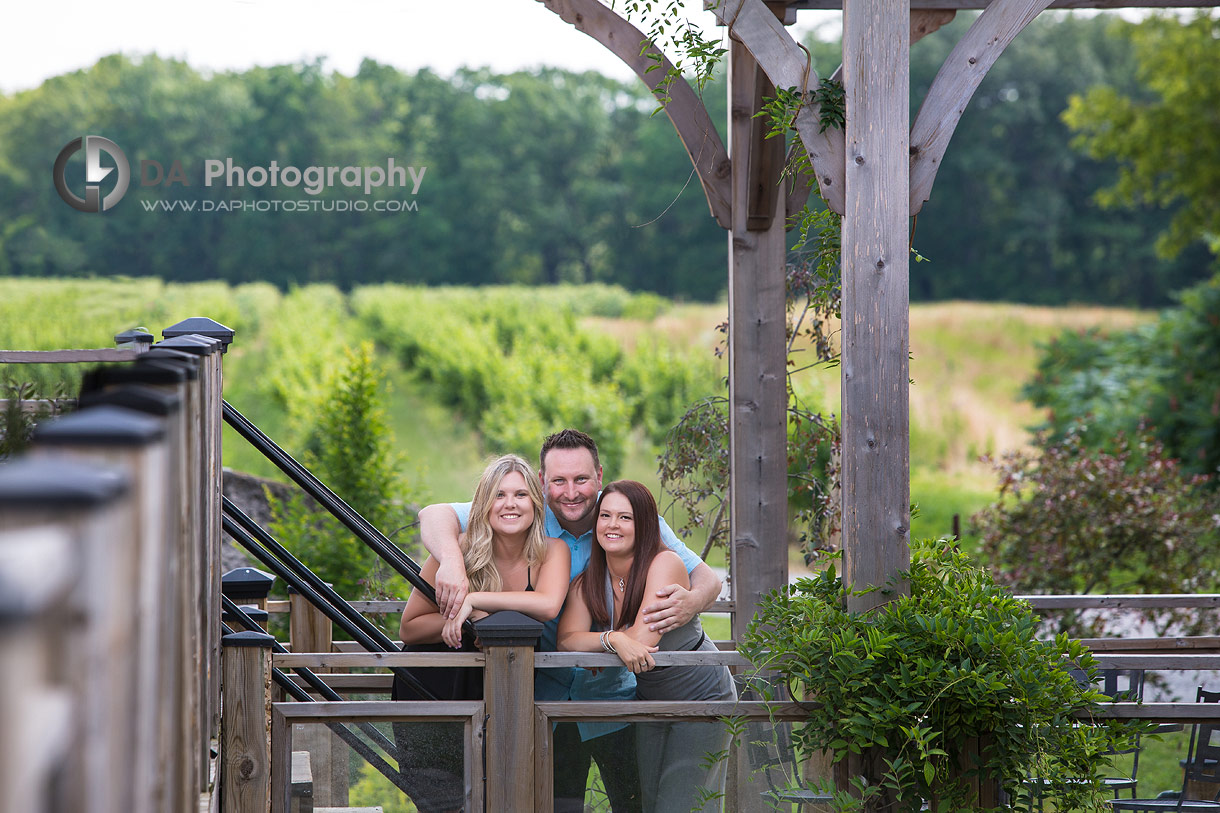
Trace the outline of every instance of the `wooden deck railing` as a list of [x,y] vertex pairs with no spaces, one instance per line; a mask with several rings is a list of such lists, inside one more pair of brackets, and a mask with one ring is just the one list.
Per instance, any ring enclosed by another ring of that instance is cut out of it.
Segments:
[[120,362],[90,370],[78,411],[38,426],[30,453],[0,466],[0,754],[0,812],[85,813],[191,811],[211,805],[220,717],[219,554],[221,353],[228,341],[173,327],[159,346],[145,352],[146,342],[127,339],[121,348],[92,351],[0,352],[2,362]]

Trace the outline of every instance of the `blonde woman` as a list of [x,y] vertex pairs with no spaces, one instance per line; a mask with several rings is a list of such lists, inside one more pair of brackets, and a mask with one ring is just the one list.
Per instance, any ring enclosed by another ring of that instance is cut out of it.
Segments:
[[[467,531],[459,539],[470,589],[458,613],[451,620],[443,617],[435,604],[415,590],[408,599],[399,627],[405,651],[443,651],[446,647],[474,651],[474,640],[463,640],[462,625],[467,618],[478,619],[498,610],[515,610],[547,623],[561,611],[569,586],[570,552],[566,543],[545,536],[543,499],[539,477],[524,459],[512,454],[501,456],[487,466],[476,485]],[[443,724],[394,724],[400,769],[409,794],[421,812],[460,810],[464,803],[463,752],[460,727]],[[419,668],[411,671],[440,700],[482,700],[482,677],[478,668]],[[395,681],[393,696],[396,700],[423,699],[402,681]],[[434,586],[439,562],[430,556],[421,567],[421,576]]]

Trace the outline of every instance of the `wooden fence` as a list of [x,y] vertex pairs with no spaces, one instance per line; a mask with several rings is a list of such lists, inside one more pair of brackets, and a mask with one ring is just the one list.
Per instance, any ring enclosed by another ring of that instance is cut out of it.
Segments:
[[4,813],[93,813],[216,810],[214,746],[218,743],[220,719],[219,553],[221,356],[233,332],[210,320],[196,318],[164,330],[165,340],[150,348],[152,335],[119,334],[120,348],[40,352],[0,351],[0,362],[111,363],[86,372],[78,411],[37,426],[29,454],[0,466],[0,721],[0,809]]

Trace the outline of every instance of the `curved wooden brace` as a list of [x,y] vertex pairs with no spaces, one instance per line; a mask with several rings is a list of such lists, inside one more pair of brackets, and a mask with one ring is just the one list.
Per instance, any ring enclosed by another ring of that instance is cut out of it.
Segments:
[[1034,18],[1051,4],[1052,0],[994,0],[974,22],[943,64],[924,99],[912,128],[910,143],[910,215],[916,215],[930,196],[933,183],[949,142],[966,107],[984,77],[1003,51]]
[[[807,96],[820,85],[817,75],[809,65],[808,56],[796,43],[773,12],[760,0],[719,0],[712,10],[719,20],[728,27],[730,34],[743,43],[774,85],[778,88],[797,88]],[[832,210],[842,215],[844,207],[845,146],[844,133],[840,130],[819,131],[818,110],[817,105],[806,105],[798,113],[795,125],[812,163],[822,195]]]
[[[664,111],[671,121],[688,153],[704,191],[711,213],[721,227],[727,230],[732,228],[730,181],[731,163],[721,138],[699,97],[684,79],[679,78],[667,88],[670,99],[664,106]],[[641,54],[641,45],[648,37],[598,0],[539,0],[551,11],[580,31],[597,40],[627,64],[653,92],[672,67],[672,63],[653,46]],[[660,64],[648,54],[658,54],[662,58]]]
[[[951,22],[956,15],[956,11],[951,9],[911,9],[910,45],[912,45]],[[794,177],[791,188],[786,196],[786,214],[791,226],[791,219],[802,210],[806,203],[812,187],[813,179],[802,172]],[[827,81],[839,81],[844,67],[840,64]],[[789,164],[793,157],[793,152],[790,148],[788,155]]]

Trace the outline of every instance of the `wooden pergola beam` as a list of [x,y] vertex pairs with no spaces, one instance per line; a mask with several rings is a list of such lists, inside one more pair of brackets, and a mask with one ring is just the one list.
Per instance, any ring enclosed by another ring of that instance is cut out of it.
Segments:
[[[746,46],[776,87],[802,89],[808,94],[817,88],[820,82],[808,55],[793,39],[773,12],[759,0],[723,0],[711,9],[720,23],[729,26],[732,37]],[[843,209],[844,146],[842,131],[833,130],[819,132],[818,105],[810,103],[801,108],[796,118],[795,126],[808,154],[824,199],[833,210],[841,213]]]
[[910,215],[916,215],[930,195],[937,172],[954,131],[971,98],[1001,53],[1030,22],[1050,4],[1051,0],[996,0],[974,22],[941,66],[916,117],[910,137]]
[[[731,228],[730,160],[720,135],[694,89],[680,76],[666,88],[669,98],[664,108],[687,152],[702,186],[712,215],[720,226],[727,230]],[[551,11],[580,31],[598,41],[632,69],[655,95],[661,83],[673,68],[672,64],[655,46],[642,51],[641,46],[648,38],[637,28],[597,0],[539,0]]]

